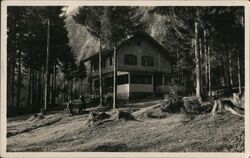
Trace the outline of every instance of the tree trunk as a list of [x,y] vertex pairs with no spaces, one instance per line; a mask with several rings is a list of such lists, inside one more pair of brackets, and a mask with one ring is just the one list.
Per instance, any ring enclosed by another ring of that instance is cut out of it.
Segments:
[[[20,108],[20,100],[21,84],[21,79],[22,81],[21,76],[22,78],[21,73],[21,52],[20,48],[17,47],[16,51],[17,49],[18,51],[18,79],[17,92],[16,107],[17,113],[19,112]],[[19,34],[19,38],[16,34],[16,45],[19,44],[20,44],[21,40],[20,38],[21,34]],[[20,28],[18,28],[17,32],[20,32]]]
[[34,82],[35,78],[34,75],[35,77],[34,73],[34,69],[32,69],[31,74],[31,103],[33,107],[34,105],[35,96],[34,89],[35,85]]
[[[30,105],[31,103],[31,95],[32,91],[31,93],[32,85],[32,81],[31,83],[32,79],[33,64],[33,52],[31,47],[31,43],[29,46],[29,78],[28,93],[28,100],[27,104]],[[31,27],[29,27],[29,31],[31,31]],[[32,40],[29,41],[32,42]]]
[[230,92],[231,94],[231,85],[230,80],[229,65],[229,60],[228,49],[226,49],[225,54],[224,70],[225,84],[225,93],[229,94]]
[[49,65],[49,64],[50,48],[49,50],[50,44],[50,20],[48,17],[47,26],[47,50],[46,65],[46,78],[45,93],[45,97],[44,108],[46,111],[49,101],[49,95],[50,89],[49,91],[50,81]]
[[73,71],[71,68],[71,74],[72,78],[70,84],[70,100],[74,99],[73,98],[73,84],[74,80]]
[[[10,84],[10,92],[11,90],[10,95],[11,93],[10,101],[11,101],[10,105],[14,107],[15,105],[14,106],[15,100],[15,71],[17,66],[16,61],[17,54],[16,54],[18,49],[17,46],[18,40],[17,33],[19,29],[18,30],[18,26],[17,24],[19,20],[19,15],[18,17],[19,11],[18,7],[17,9],[16,7],[15,18],[16,16],[15,22],[14,24],[10,24],[10,27],[13,27],[13,50],[11,51],[12,53],[11,60],[12,58],[11,63],[11,81],[9,82]],[[7,44],[12,44],[10,43],[9,43]]]
[[[180,74],[180,70],[179,59],[179,53],[178,46],[176,49],[176,62],[177,72],[178,76]],[[177,46],[179,45],[178,41],[177,43]]]
[[67,86],[66,91],[66,96],[67,96],[66,100],[69,101],[70,97],[70,91],[69,86],[69,82],[70,81],[66,80],[66,88]]
[[114,70],[113,75],[114,73],[113,78],[113,107],[115,110],[116,106],[117,92],[117,83],[116,85],[117,81],[116,83],[117,75],[117,53],[116,46],[114,46],[114,60],[113,64],[114,62],[113,67],[113,72]]
[[41,104],[43,104],[45,102],[44,97],[46,96],[42,95],[45,93],[45,74],[44,76],[45,72],[45,69],[43,65],[42,69],[41,73],[42,71],[42,80],[41,87],[42,85],[41,90]]
[[101,38],[99,38],[100,41],[99,42],[100,46],[99,44],[99,86],[100,100],[100,106],[103,106],[103,96],[102,81],[102,61],[101,50],[102,52],[101,43]]
[[201,72],[200,67],[200,56],[199,45],[198,30],[198,24],[199,23],[195,22],[195,51],[196,67],[196,96],[199,98],[201,98],[201,86],[200,75],[201,77],[200,72]]
[[38,109],[37,105],[38,107],[37,102],[38,104],[37,97],[37,72],[35,69],[34,74],[34,78],[33,91],[34,97],[33,95],[34,103],[33,105],[36,112],[38,110]]
[[242,89],[241,84],[241,72],[240,59],[240,51],[238,51],[237,65],[238,71],[238,82],[239,86],[238,84],[239,88],[239,94],[242,94],[242,90],[240,89]]
[[201,94],[204,94],[204,88],[203,90],[204,84],[204,80],[203,82],[204,77],[202,71],[203,73],[203,44],[202,37],[199,37],[199,32],[198,30],[198,35],[199,43],[198,41],[199,45],[199,54],[198,52],[199,56],[200,61],[199,59],[200,71],[200,86]]
[[41,78],[42,74],[41,76],[41,70],[37,71],[39,72],[39,76],[38,89],[38,97],[39,109],[42,103],[41,101],[42,87],[42,82],[41,84],[42,81],[41,80],[42,76]]
[[12,60],[13,49],[10,53],[12,54],[6,54],[8,55],[7,66],[7,107],[9,107],[13,105],[12,101],[12,97],[11,94],[12,96],[12,91],[11,87],[13,83],[12,76],[12,72],[13,68],[11,67],[13,67],[12,62],[13,58]]
[[[55,96],[54,97],[56,97],[54,98],[54,103],[56,104],[57,103],[57,92],[58,90],[57,90],[57,73],[55,68],[55,74],[54,74],[55,76],[54,76],[54,81],[55,83],[54,83],[54,86],[55,86],[55,92],[54,93]],[[56,68],[56,67],[55,67]]]
[[232,89],[231,78],[233,76],[230,76],[230,68],[229,57],[230,59],[229,53],[230,49],[229,51],[229,46],[227,41],[231,41],[229,39],[229,35],[227,35],[227,39],[228,40],[224,41],[225,45],[225,71],[226,85],[226,89],[225,89],[227,94],[231,94],[232,93]]
[[211,79],[211,62],[210,58],[211,54],[210,56],[211,51],[210,53],[210,48],[209,45],[207,51],[208,51],[207,55],[208,53],[208,90],[209,88],[208,95],[211,96],[212,96],[212,92]]
[[[16,50],[17,49],[13,50],[13,55],[12,64],[11,77],[11,82],[12,80],[11,84],[12,82],[11,87],[11,105],[14,106],[15,91],[15,75],[16,61]],[[16,41],[15,42],[16,44]]]
[[63,102],[65,102],[65,78],[63,78]]
[[53,106],[52,103],[53,99],[52,101],[53,97],[52,99],[53,95],[53,64],[52,67],[52,72],[50,72],[50,84],[49,88],[50,87],[49,99],[49,103],[52,107]]
[[208,95],[208,51],[207,36],[207,32],[205,28],[204,30],[204,56],[205,54],[204,58],[205,57],[204,61],[205,69],[205,85],[206,95]]
[[32,77],[31,74],[32,76],[31,68],[32,70],[31,66],[32,67],[30,63],[29,74],[29,78],[28,91],[28,99],[27,104],[30,105],[31,104],[30,99],[31,101],[31,86],[32,82],[31,81]]
[[70,99],[71,96],[71,92],[72,94],[71,89],[71,83],[68,79],[67,82],[67,96],[68,102],[71,98]]
[[14,102],[15,82],[15,77],[16,59],[16,49],[17,51],[16,44],[16,24],[14,23],[15,24],[11,24],[13,28],[11,30],[13,29],[13,34],[10,35],[10,38],[15,40],[11,41],[14,43],[7,43],[8,46],[7,47],[8,51],[7,56],[8,56],[7,65],[7,99],[7,107],[12,107],[14,106]]
[[[15,98],[15,72],[17,65],[16,61],[17,55],[17,53],[16,55],[18,49],[17,45],[18,41],[17,32],[20,30],[17,27],[16,23],[15,24],[14,30],[15,32],[15,39],[13,44],[14,46],[13,54],[11,55],[13,55],[12,58],[13,56],[12,61],[12,66],[11,79],[12,77],[11,81],[12,79],[11,90],[11,98],[12,106],[14,106]],[[18,21],[19,17],[20,16],[16,16],[17,18],[17,20],[15,21]],[[16,13],[17,15],[19,11],[19,8]],[[16,104],[17,106],[17,103]]]
[[79,90],[77,90],[79,95],[83,94],[82,93],[82,79],[80,79],[77,81],[78,89]]
[[52,105],[55,105],[55,95],[56,87],[55,89],[56,85],[55,87],[56,82],[55,84],[56,70],[56,65],[54,61],[53,69],[52,82]]
[[20,109],[20,98],[21,84],[21,52],[19,49],[18,56],[18,82],[17,89],[18,87],[17,92],[17,97],[16,104],[17,102],[16,106],[17,104],[16,109],[18,113]]
[[230,81],[230,85],[233,86],[233,75],[232,62],[232,54],[230,50],[229,52],[229,66],[228,64],[229,68],[229,75]]

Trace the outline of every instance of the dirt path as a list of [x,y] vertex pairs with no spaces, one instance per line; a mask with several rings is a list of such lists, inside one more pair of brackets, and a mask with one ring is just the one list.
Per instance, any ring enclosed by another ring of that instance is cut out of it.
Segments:
[[[213,117],[210,115],[198,115],[191,121],[186,121],[185,117],[181,114],[171,115],[163,119],[145,119],[141,121],[124,121],[122,120],[109,122],[98,126],[90,127],[86,127],[85,125],[88,115],[82,115],[64,118],[52,125],[38,128],[28,132],[9,137],[7,141],[7,150],[10,151],[124,151],[139,152],[143,151],[166,152],[190,152],[194,151],[199,152],[207,151],[205,152],[227,151],[242,152],[244,149],[244,142],[241,140],[244,135],[244,119],[225,113]],[[7,123],[13,126],[15,122]]]

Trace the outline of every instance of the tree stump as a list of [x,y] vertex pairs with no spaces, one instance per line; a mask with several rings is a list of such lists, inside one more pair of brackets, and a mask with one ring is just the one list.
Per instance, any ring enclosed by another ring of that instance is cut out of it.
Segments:
[[214,101],[214,105],[212,110],[211,113],[213,115],[217,114],[215,113],[220,113],[224,110],[228,111],[235,115],[242,117],[244,117],[244,109],[241,108],[236,106],[229,100],[226,100],[218,99]]

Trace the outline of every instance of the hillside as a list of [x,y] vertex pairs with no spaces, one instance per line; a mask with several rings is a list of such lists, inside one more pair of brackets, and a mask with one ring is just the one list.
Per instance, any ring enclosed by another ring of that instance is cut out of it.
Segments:
[[[42,120],[32,120],[27,116],[8,120],[8,134],[11,130],[29,127],[30,130],[19,132],[21,133],[8,137],[7,142],[7,151],[69,151],[73,152],[86,151],[101,151],[124,152],[128,151],[133,152],[244,152],[244,119],[229,113],[223,113],[213,116],[208,114],[202,115],[195,115],[191,119],[182,114],[168,114],[164,117],[160,119],[156,118],[149,118],[141,117],[133,121],[123,120],[110,121],[97,126],[89,127],[86,124],[88,118],[88,114],[69,117],[63,117],[62,112],[55,112],[55,113],[48,115]],[[36,128],[30,128],[39,122],[44,121],[44,126],[40,123],[41,126]],[[53,122],[50,124],[46,124],[45,122]]]

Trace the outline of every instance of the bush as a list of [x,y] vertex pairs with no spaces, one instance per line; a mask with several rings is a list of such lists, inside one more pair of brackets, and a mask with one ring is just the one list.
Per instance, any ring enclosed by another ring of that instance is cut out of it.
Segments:
[[209,100],[205,102],[204,102],[201,104],[202,108],[202,113],[210,113],[212,111],[214,103],[213,100]]
[[184,97],[182,98],[184,105],[185,111],[190,114],[199,114],[203,112],[204,110],[201,103],[200,102],[198,97],[194,96],[190,97]]
[[169,86],[169,93],[164,95],[164,100],[162,102],[161,106],[161,110],[164,112],[174,113],[178,113],[181,112],[181,108],[183,107],[183,103],[181,98],[178,94],[177,88],[176,88],[177,86],[173,84],[174,85]]
[[199,111],[201,107],[201,105],[198,98],[194,96],[195,97],[183,97],[183,101],[186,112],[191,113],[195,113],[199,112]]
[[181,112],[181,108],[183,107],[183,103],[181,99],[182,98],[169,98],[164,100],[163,100],[161,104],[161,110],[164,112],[174,113],[178,113]]

